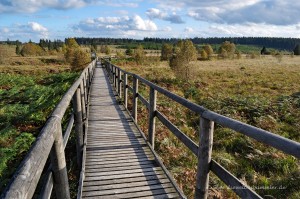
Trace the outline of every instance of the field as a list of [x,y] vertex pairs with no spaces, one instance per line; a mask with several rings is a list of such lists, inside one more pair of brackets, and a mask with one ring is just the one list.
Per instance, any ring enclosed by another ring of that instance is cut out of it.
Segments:
[[6,61],[0,67],[0,152],[0,193],[4,189],[16,168],[24,157],[33,142],[35,141],[36,137],[43,126],[48,116],[65,92],[79,75],[78,73],[70,72],[70,67],[62,63],[60,58],[54,56],[42,57],[19,57],[15,56]]
[[[300,57],[285,56],[281,59],[271,56],[266,56],[254,59],[242,57],[242,59],[228,60],[198,61],[193,63],[191,78],[187,81],[178,79],[166,62],[152,61],[145,62],[142,66],[129,61],[115,61],[116,64],[129,71],[136,73],[177,94],[218,113],[228,116],[299,142],[300,116]],[[299,160],[230,130],[216,125],[214,135],[213,158],[240,179],[250,186],[264,197],[279,198],[300,198],[300,175]],[[188,197],[193,198],[197,160],[168,130],[158,123],[156,143],[157,149],[164,162]],[[158,94],[158,109],[162,112],[185,133],[198,143],[199,116],[194,114],[177,104]],[[233,198],[237,197],[215,176],[211,175],[209,195],[216,198]],[[147,111],[142,107],[139,111],[139,122],[144,132],[147,132]],[[148,97],[148,89],[141,84],[140,89],[144,96]]]

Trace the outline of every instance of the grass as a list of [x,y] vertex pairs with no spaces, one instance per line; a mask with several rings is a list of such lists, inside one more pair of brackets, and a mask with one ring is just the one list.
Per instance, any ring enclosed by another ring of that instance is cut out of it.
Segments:
[[[78,76],[78,73],[70,72],[68,67],[63,65],[55,65],[53,66],[44,64],[38,65],[39,64],[31,66],[27,65],[14,66],[8,65],[0,65],[0,130],[0,188],[0,192],[4,189],[16,168],[24,157],[31,145],[35,140],[44,123],[51,112],[62,96]],[[30,58],[22,60],[29,63],[31,59],[36,63],[40,62],[40,58]]]
[[[129,61],[116,61],[116,64],[129,71],[136,73],[157,84],[175,93],[216,112],[272,132],[293,140],[300,142],[300,136],[299,132],[300,126],[300,57],[284,56],[280,61],[276,57],[266,56],[256,59],[251,59],[244,56],[238,60],[225,60],[199,61],[192,63],[192,75],[189,81],[178,79],[168,66],[168,62],[159,62],[156,57],[154,62],[149,62],[139,66]],[[226,128],[216,125],[214,135],[213,158],[240,179],[253,188],[263,197],[272,196],[278,198],[298,198],[300,193],[300,175],[299,160]],[[197,162],[196,157],[183,146],[177,138],[158,122],[156,132],[156,149],[184,192],[189,198],[193,197]],[[178,104],[173,102],[158,93],[157,109],[162,112],[177,126],[198,144],[199,116],[195,114]],[[210,197],[221,198],[236,198],[235,194],[231,191],[215,176],[211,174],[209,191]],[[139,123],[143,131],[147,134],[147,110],[141,107],[139,115]],[[141,86],[140,90],[143,94],[149,92]]]

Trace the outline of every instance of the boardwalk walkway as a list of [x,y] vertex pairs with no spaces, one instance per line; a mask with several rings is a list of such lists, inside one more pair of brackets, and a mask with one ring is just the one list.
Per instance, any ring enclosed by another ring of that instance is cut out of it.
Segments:
[[85,169],[85,174],[82,191],[82,198],[177,198],[182,198],[171,181],[161,167],[157,163],[155,156],[146,143],[145,140],[123,107],[118,104],[111,86],[103,68],[99,64],[95,70],[94,76],[91,87],[88,123]]

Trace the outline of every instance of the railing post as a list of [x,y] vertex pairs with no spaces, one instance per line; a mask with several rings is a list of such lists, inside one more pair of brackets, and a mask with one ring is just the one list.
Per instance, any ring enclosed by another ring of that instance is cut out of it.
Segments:
[[112,68],[112,80],[114,86],[115,84],[115,67],[112,65],[111,64]]
[[83,76],[83,87],[84,93],[83,91],[84,95],[85,102],[87,102],[87,81],[85,73]]
[[54,182],[54,187],[56,194],[56,198],[59,199],[70,199],[69,185],[68,180],[66,164],[64,149],[61,125],[59,125],[59,129],[57,129],[53,146],[52,147],[50,155]]
[[128,76],[125,72],[124,75],[123,87],[124,91],[124,101],[125,107],[127,110],[128,106]]
[[85,93],[83,81],[81,81],[80,84],[80,92],[81,98],[82,114],[82,118],[84,118],[85,120],[86,116],[86,110],[87,112],[86,107],[86,100],[88,100],[84,98],[86,97]]
[[155,120],[156,104],[157,92],[154,88],[150,87],[150,96],[149,105],[150,103],[149,112],[149,121],[148,134],[148,138],[151,145],[154,150],[155,144]]
[[214,122],[209,120],[202,117],[200,117],[200,130],[198,154],[198,162],[197,171],[196,182],[195,199],[206,199],[208,195],[209,176],[211,157],[212,152],[213,140]]
[[122,91],[121,87],[122,79],[121,77],[122,73],[120,69],[118,67],[118,93],[121,99],[122,93]]
[[82,115],[83,109],[84,108],[82,105],[81,89],[77,88],[76,92],[73,98],[73,107],[75,119],[75,126],[76,142],[77,160],[78,169],[79,168],[81,168],[82,158],[83,140],[83,113]]
[[114,67],[114,86],[117,92],[117,84],[118,86],[117,81],[118,81],[117,78],[118,78],[117,73],[117,69],[118,68]]
[[137,124],[137,113],[138,97],[138,80],[134,75],[133,77],[133,92],[132,107],[133,105],[132,110],[132,116]]

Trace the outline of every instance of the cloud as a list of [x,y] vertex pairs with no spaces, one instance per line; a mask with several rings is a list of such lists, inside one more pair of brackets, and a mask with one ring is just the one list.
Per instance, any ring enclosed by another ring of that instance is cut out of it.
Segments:
[[194,29],[190,27],[186,27],[184,30],[185,33],[190,33],[194,32]]
[[100,5],[104,6],[123,7],[138,7],[138,3],[133,2],[128,0],[117,0],[113,1],[109,0],[100,1],[96,0],[1,0],[0,3],[0,13],[33,13],[46,8],[61,10],[71,9],[74,8],[78,8],[90,5]]
[[138,14],[131,17],[127,16],[119,17],[102,17],[91,19],[87,19],[80,22],[72,27],[73,31],[82,34],[86,34],[102,36],[109,37],[123,37],[130,36],[139,37],[143,38],[145,36],[145,32],[150,35],[154,35],[156,31],[158,31],[157,25],[153,21],[146,19],[141,18]]
[[184,23],[184,22],[180,16],[175,13],[175,12],[171,14],[167,14],[166,12],[163,12],[158,9],[154,8],[149,8],[151,9],[148,9],[146,13],[149,18],[152,19],[159,19],[163,20],[168,21],[175,24],[180,24]]
[[47,28],[40,24],[36,22],[29,22],[26,24],[14,24],[8,27],[4,27],[0,29],[0,40],[4,40],[8,38],[9,38],[12,40],[20,40],[21,38],[26,39],[31,39],[35,41],[37,41],[42,38],[46,39],[49,38],[50,34],[49,30]]
[[300,23],[297,25],[290,25],[282,26],[266,24],[247,23],[245,24],[235,24],[231,25],[221,24],[213,24],[206,29],[204,30],[199,31],[199,34],[204,37],[210,37],[214,36],[219,37],[232,37],[236,36],[241,37],[243,36],[248,37],[287,37],[300,38],[300,33],[297,27],[299,27]]
[[[188,15],[196,20],[210,22],[214,23],[231,24],[256,23],[266,24],[281,25],[288,25],[297,24],[300,22],[300,18],[298,17],[300,8],[300,0],[291,0],[287,1],[277,0],[242,0],[244,1],[236,0],[205,0],[197,1],[187,0],[183,0],[179,3],[181,8],[187,10]],[[176,7],[177,0],[157,0],[160,4],[161,7],[169,5]]]

